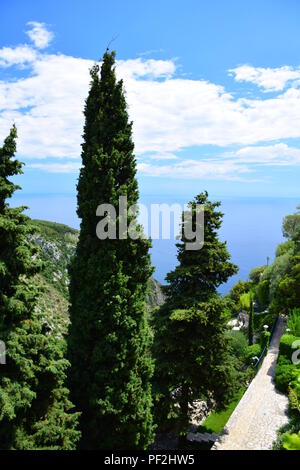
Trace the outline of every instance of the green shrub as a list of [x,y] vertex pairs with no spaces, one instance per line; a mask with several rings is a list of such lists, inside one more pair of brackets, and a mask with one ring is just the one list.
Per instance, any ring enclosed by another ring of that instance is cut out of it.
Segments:
[[282,356],[282,355],[287,357],[291,360],[292,355],[294,351],[292,348],[293,343],[297,340],[300,340],[300,337],[296,338],[298,337],[288,334],[284,334],[281,338],[279,348],[279,355]]
[[300,337],[300,308],[296,308],[292,310],[290,310],[288,318],[287,327],[288,328],[289,328],[292,335]]
[[[290,409],[294,412],[299,415],[300,413],[300,388],[299,377],[298,380],[293,382],[290,386],[289,389],[289,397]],[[300,375],[300,370],[299,373]]]
[[268,348],[269,346],[270,338],[271,334],[270,331],[262,331],[260,334],[260,343],[262,350],[264,347]]
[[288,271],[292,255],[292,252],[287,252],[280,256],[276,257],[274,261],[264,272],[261,281],[269,280],[270,294],[270,300],[273,300],[279,285],[284,276]]
[[246,337],[244,333],[240,331],[230,331],[226,334],[229,340],[231,351],[235,357],[236,357],[242,361],[245,362],[246,356],[246,351],[248,346],[248,342]]
[[257,343],[257,344],[252,345],[247,347],[246,352],[246,363],[248,364],[252,364],[252,358],[256,356],[257,357],[259,358],[262,352],[260,344]]
[[287,434],[291,435],[292,434],[297,434],[300,430],[300,424],[299,415],[297,416],[294,414],[290,414],[289,417],[289,422],[281,428],[279,429],[277,438],[275,442],[273,444],[273,450],[282,450],[284,449],[283,444],[283,439]]
[[250,292],[246,292],[248,293],[243,293],[240,297],[240,298],[239,302],[242,309],[245,310],[249,311],[250,307]]
[[292,358],[284,355],[280,355],[278,360],[277,365],[290,365],[292,364],[291,359]]
[[290,364],[279,362],[276,367],[275,374],[275,384],[277,389],[282,392],[286,393],[288,390],[290,383],[294,381],[297,377],[297,370],[295,366],[291,363]]
[[259,283],[259,284],[256,291],[256,295],[260,306],[263,307],[267,305],[269,301],[269,289],[270,281],[268,280],[264,280]]
[[282,243],[277,246],[276,253],[276,257],[282,256],[288,252],[290,252],[292,253],[294,249],[294,242],[291,240],[287,240],[287,241]]
[[285,434],[283,437],[283,445],[284,449],[289,450],[300,450],[300,432],[297,434]]
[[232,288],[229,293],[229,298],[235,302],[237,304],[239,304],[240,296],[244,293],[248,292],[250,290],[250,286],[251,287],[249,282],[244,282],[240,280],[232,287]]
[[250,281],[254,284],[258,284],[260,281],[262,275],[267,267],[266,265],[262,265],[264,266],[257,267],[251,270],[249,277]]

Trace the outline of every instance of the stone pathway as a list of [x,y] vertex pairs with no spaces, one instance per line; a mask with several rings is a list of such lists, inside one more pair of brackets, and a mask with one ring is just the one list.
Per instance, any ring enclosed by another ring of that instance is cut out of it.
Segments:
[[287,411],[288,407],[288,397],[276,390],[273,379],[278,355],[278,350],[280,339],[285,329],[285,322],[280,316],[270,346],[269,351],[265,358],[259,371],[242,398],[240,402],[231,416],[224,430],[211,449],[216,450],[270,450],[277,437],[277,430],[288,423]]

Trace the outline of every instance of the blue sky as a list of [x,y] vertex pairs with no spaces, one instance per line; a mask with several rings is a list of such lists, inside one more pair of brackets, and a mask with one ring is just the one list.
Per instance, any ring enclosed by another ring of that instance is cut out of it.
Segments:
[[20,179],[24,195],[74,195],[80,159],[80,146],[83,120],[82,111],[89,80],[88,70],[94,60],[100,59],[111,38],[118,36],[112,45],[117,51],[117,74],[124,79],[130,116],[134,121],[134,132],[141,196],[171,196],[186,200],[206,188],[215,197],[298,197],[300,170],[300,79],[299,56],[300,45],[299,24],[300,3],[296,0],[232,1],[154,1],[51,0],[40,2],[33,0],[1,1],[0,34],[0,140],[5,137],[13,121],[17,123],[19,134],[18,157],[26,163],[25,173]]

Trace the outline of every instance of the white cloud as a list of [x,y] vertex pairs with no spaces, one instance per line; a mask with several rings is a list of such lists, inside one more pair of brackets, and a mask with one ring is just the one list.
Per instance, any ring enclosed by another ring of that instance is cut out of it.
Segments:
[[3,47],[0,51],[0,67],[9,67],[13,65],[19,65],[23,66],[26,64],[28,65],[36,60],[36,51],[27,45],[21,45],[14,48],[7,47]]
[[[221,86],[204,80],[194,80],[179,78],[175,75],[176,67],[174,60],[146,60],[138,59],[117,61],[117,73],[124,81],[130,117],[134,122],[134,139],[139,160],[139,169],[142,173],[194,178],[201,177],[230,179],[243,178],[253,171],[252,165],[299,165],[299,150],[281,143],[273,145],[273,141],[300,137],[300,90],[292,87],[270,98],[250,99],[235,97]],[[18,151],[21,158],[44,171],[74,171],[79,168],[77,162],[70,163],[70,159],[79,159],[81,151],[84,101],[87,95],[90,81],[89,70],[94,61],[60,54],[47,54],[27,45],[0,49],[0,67],[19,65],[28,67],[23,78],[0,79],[0,141],[6,136],[13,121],[18,125]],[[180,158],[175,153],[183,149],[209,144],[225,148],[220,156],[200,161]],[[274,68],[278,83],[263,81],[265,87],[281,89],[283,83],[289,83],[287,78],[280,78]],[[44,159],[48,157],[60,159],[60,163],[33,163],[32,159]],[[234,144],[244,147],[234,153],[226,153],[226,146]],[[296,70],[285,67],[288,73]],[[171,164],[164,164],[164,160],[170,160]],[[238,80],[242,75],[236,74]]]
[[236,68],[229,70],[230,74],[234,76],[237,81],[241,81],[253,83],[264,89],[266,91],[282,91],[286,87],[289,82],[292,82],[300,79],[300,67],[294,68],[289,66],[285,66],[277,68],[269,68],[255,67],[248,65],[243,65]]
[[269,146],[264,146],[246,147],[239,150],[235,153],[235,157],[239,159],[244,163],[260,165],[285,166],[289,166],[300,165],[300,148],[290,147],[284,143],[279,143]]
[[300,165],[300,148],[290,147],[284,143],[277,143],[279,144],[260,146],[252,146],[244,147],[234,152],[226,152],[216,156],[199,160],[191,159],[177,161],[171,164],[155,165],[148,162],[142,162],[138,163],[138,169],[140,173],[149,176],[189,179],[202,179],[200,178],[220,180],[252,182],[259,180],[253,178],[249,179],[248,174],[256,172],[258,166],[295,166]]
[[40,170],[51,173],[68,173],[77,172],[79,169],[81,165],[79,162],[70,162],[66,163],[32,163],[28,165],[28,168],[31,168]]
[[254,181],[243,178],[245,174],[251,173],[250,169],[244,165],[239,165],[239,164],[229,160],[224,162],[218,160],[210,161],[201,161],[189,159],[189,160],[182,161],[174,164],[158,166],[147,163],[138,163],[138,171],[142,174],[149,176],[186,179],[201,179],[201,178],[217,180],[240,181]]
[[[32,158],[59,157],[79,157],[81,150],[84,102],[88,92],[90,79],[89,70],[94,62],[90,60],[76,58],[59,54],[44,54],[36,55],[31,65],[32,73],[26,78],[13,81],[0,81],[0,138],[4,138],[14,120],[18,126],[19,134],[18,149],[24,156]],[[175,70],[175,66],[169,61],[164,64],[151,60],[147,61],[135,60],[118,62],[118,74],[134,84],[139,80],[135,77],[151,78],[148,77],[157,77],[160,72],[163,77]],[[149,80],[141,80],[145,82]]]
[[169,153],[161,153],[157,154],[154,154],[148,155],[145,157],[151,160],[158,160],[156,161],[165,160],[177,160],[178,158],[175,154]]
[[19,137],[18,142],[18,149],[21,155],[32,158],[59,157],[79,157],[83,122],[83,111],[84,103],[88,90],[89,78],[89,68],[94,62],[61,55],[53,55],[41,54],[32,65],[32,73],[29,77],[11,82],[0,81],[0,132],[2,139],[5,135],[14,120],[17,124]]
[[52,32],[48,30],[45,24],[38,22],[32,21],[27,23],[27,25],[31,27],[30,28],[26,33],[34,44],[38,49],[43,49],[47,47],[50,43],[52,40],[54,36]]
[[147,78],[169,78],[175,73],[176,67],[174,62],[170,60],[155,60],[153,59],[143,60],[140,58],[136,59],[130,59],[125,61],[123,60],[118,61],[118,66],[120,73],[121,78],[125,79],[132,78],[146,77]]

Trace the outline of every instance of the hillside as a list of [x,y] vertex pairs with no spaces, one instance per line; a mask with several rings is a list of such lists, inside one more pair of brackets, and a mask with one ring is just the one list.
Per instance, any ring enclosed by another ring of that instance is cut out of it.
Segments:
[[[39,255],[44,264],[43,272],[36,277],[37,282],[42,286],[43,292],[39,302],[40,308],[49,313],[48,317],[58,314],[68,322],[68,286],[69,282],[68,269],[69,262],[75,251],[79,233],[78,230],[71,228],[63,224],[48,221],[38,220],[32,220],[32,224],[36,227],[36,232],[33,236],[33,241],[40,247]],[[162,292],[160,283],[151,277],[148,284],[147,301],[148,309],[161,305],[164,301],[164,297]]]

